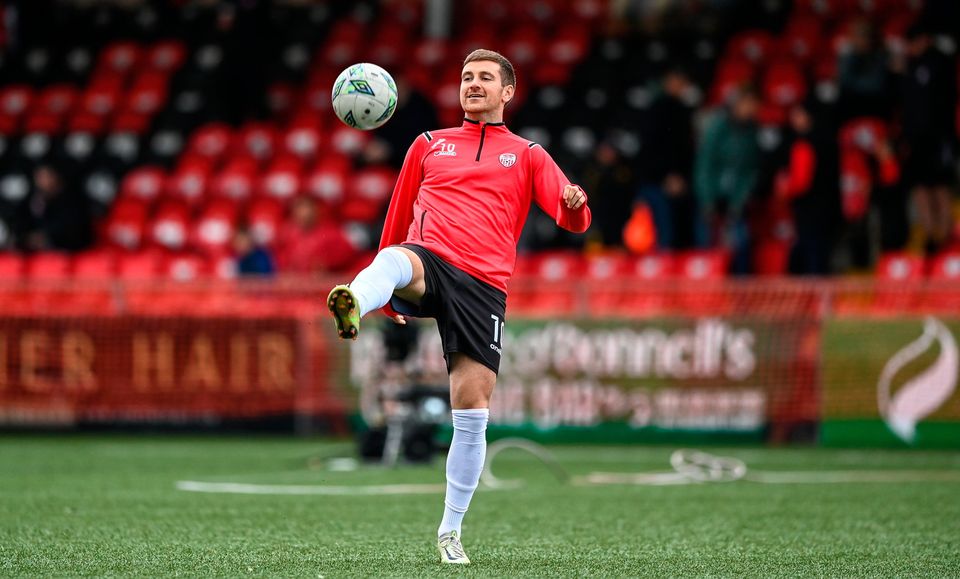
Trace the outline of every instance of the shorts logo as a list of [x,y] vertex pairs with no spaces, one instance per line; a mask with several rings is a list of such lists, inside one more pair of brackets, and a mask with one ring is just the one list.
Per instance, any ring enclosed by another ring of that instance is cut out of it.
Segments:
[[504,153],[499,156],[499,161],[504,167],[508,168],[514,165],[516,161],[516,155],[512,153]]

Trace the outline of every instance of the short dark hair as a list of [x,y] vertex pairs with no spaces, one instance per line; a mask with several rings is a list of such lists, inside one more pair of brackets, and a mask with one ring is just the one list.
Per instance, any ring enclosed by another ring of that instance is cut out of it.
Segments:
[[502,86],[506,86],[511,85],[516,86],[516,78],[514,68],[510,61],[500,53],[486,49],[476,49],[466,56],[463,66],[471,62],[478,61],[491,61],[500,64],[500,70]]

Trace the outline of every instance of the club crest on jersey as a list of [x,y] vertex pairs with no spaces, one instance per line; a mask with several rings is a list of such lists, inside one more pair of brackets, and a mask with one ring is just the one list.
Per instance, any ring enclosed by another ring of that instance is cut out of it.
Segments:
[[512,153],[504,153],[499,156],[499,161],[503,167],[508,168],[515,164],[516,160],[516,155]]

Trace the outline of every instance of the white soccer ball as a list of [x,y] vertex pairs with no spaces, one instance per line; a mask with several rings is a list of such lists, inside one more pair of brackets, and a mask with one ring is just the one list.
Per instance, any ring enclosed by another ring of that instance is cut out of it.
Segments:
[[361,130],[370,130],[381,126],[388,121],[395,111],[397,100],[397,90],[395,82],[388,72],[375,64],[367,63],[359,63],[347,67],[337,78],[332,89],[332,104],[335,112],[339,119],[349,126]]

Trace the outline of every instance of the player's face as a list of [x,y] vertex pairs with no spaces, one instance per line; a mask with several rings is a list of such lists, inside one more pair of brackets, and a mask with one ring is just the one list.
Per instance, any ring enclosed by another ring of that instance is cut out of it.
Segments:
[[499,64],[492,61],[475,61],[466,64],[462,69],[460,93],[461,106],[467,115],[471,116],[494,112],[502,109],[507,102],[512,98],[514,87],[510,85],[504,87],[502,83]]

